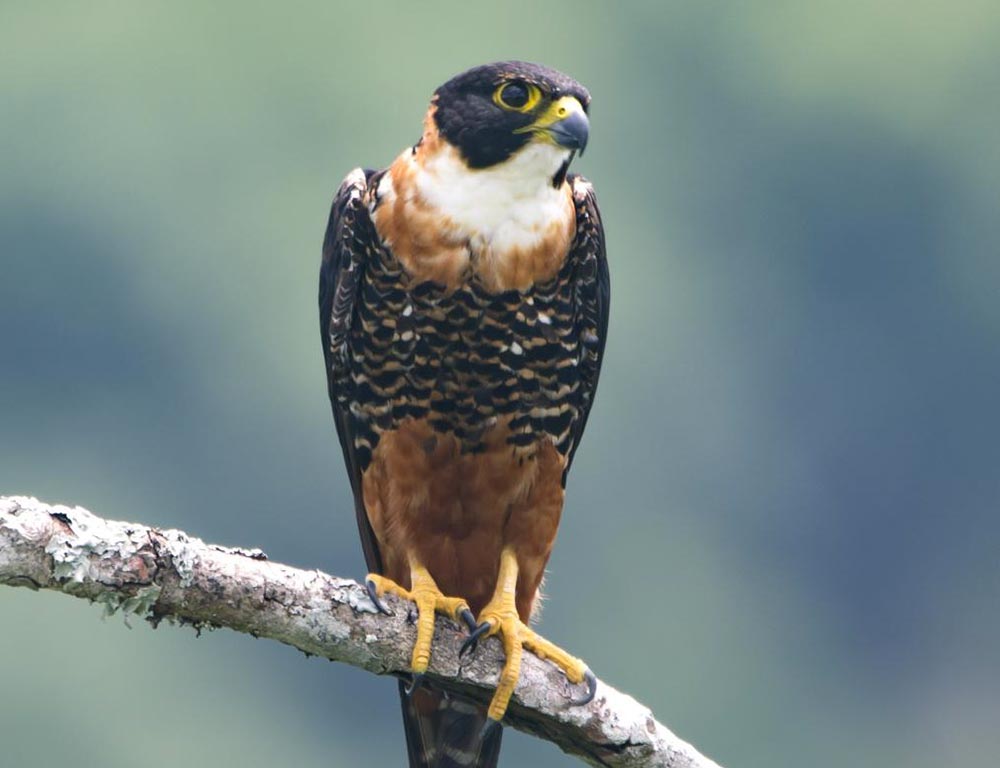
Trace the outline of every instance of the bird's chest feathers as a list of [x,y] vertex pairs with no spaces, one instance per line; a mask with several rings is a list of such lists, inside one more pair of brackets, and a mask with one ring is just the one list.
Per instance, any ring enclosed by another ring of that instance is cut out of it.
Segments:
[[399,157],[379,183],[373,216],[378,233],[409,274],[418,281],[430,280],[455,288],[474,278],[489,291],[524,290],[554,277],[568,253],[575,229],[575,212],[569,186],[565,183],[556,188],[550,182],[565,154],[550,147],[535,144],[494,168],[471,170],[451,147],[444,146],[428,157],[408,151]]

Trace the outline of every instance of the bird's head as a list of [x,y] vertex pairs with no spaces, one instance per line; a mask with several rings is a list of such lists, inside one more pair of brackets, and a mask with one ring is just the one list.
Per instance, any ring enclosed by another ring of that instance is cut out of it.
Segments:
[[574,153],[585,149],[589,131],[588,111],[591,95],[581,84],[564,74],[540,65],[517,61],[509,61],[478,66],[456,76],[437,89],[432,102],[432,118],[440,137],[458,151],[466,165],[472,169],[492,168],[503,164],[530,146],[542,145],[548,149],[542,153],[559,159],[560,175],[564,176]]

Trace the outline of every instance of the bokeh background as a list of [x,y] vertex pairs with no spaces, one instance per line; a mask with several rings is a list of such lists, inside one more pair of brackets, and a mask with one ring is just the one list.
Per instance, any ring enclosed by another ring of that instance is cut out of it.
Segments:
[[[612,328],[600,394],[570,481],[565,520],[550,568],[542,629],[728,767],[987,765],[1000,753],[1000,204],[1000,7],[994,2],[517,3],[481,4],[32,3],[3,1],[0,17],[0,491],[83,505],[103,516],[182,528],[213,542],[262,547],[275,560],[359,576],[364,572],[347,486],[326,398],[315,305],[319,249],[332,192],[354,165],[383,166],[417,137],[427,100],[436,85],[468,66],[505,57],[538,60],[573,74],[593,91],[592,144],[575,168],[595,181],[604,212],[613,278]],[[392,682],[222,630],[206,634],[99,617],[98,608],[59,595],[0,589],[0,763],[4,766],[399,766],[404,744]],[[505,766],[577,765],[550,745],[509,732]]]

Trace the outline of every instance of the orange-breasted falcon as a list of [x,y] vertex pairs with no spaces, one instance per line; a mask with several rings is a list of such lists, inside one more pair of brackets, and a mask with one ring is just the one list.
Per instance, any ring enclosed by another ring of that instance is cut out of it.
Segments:
[[[594,399],[607,331],[610,288],[602,226],[592,185],[567,171],[573,158],[588,142],[590,93],[561,72],[525,62],[501,62],[473,68],[437,88],[426,114],[422,136],[383,171],[351,171],[335,195],[324,242],[320,284],[320,322],[333,413],[352,486],[373,601],[381,608],[386,591],[416,603],[417,640],[412,656],[413,684],[402,688],[410,766],[496,766],[502,719],[519,674],[522,647],[556,663],[589,702],[596,680],[583,663],[527,628],[562,512],[565,480]],[[469,624],[471,646],[480,635],[500,634],[507,655],[500,682],[488,709],[419,685],[428,664],[436,610]]]

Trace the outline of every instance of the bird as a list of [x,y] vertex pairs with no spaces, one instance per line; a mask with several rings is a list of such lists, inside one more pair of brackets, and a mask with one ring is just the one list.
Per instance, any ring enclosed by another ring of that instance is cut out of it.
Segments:
[[[497,766],[503,718],[516,685],[525,648],[560,667],[584,704],[595,696],[596,678],[585,663],[540,636],[530,626],[563,508],[566,480],[595,399],[608,329],[610,285],[603,226],[593,186],[568,168],[589,142],[591,93],[573,78],[546,66],[520,61],[504,61],[473,67],[434,90],[419,139],[382,170],[357,168],[348,174],[334,196],[323,244],[319,292],[320,326],[330,402],[349,478],[367,569],[366,585],[375,607],[388,613],[385,594],[413,602],[409,617],[417,624],[409,683],[399,682],[410,768]],[[468,634],[461,652],[474,652],[479,639],[498,634],[506,656],[489,707],[439,690],[424,678],[431,654],[436,614],[445,614]]]

